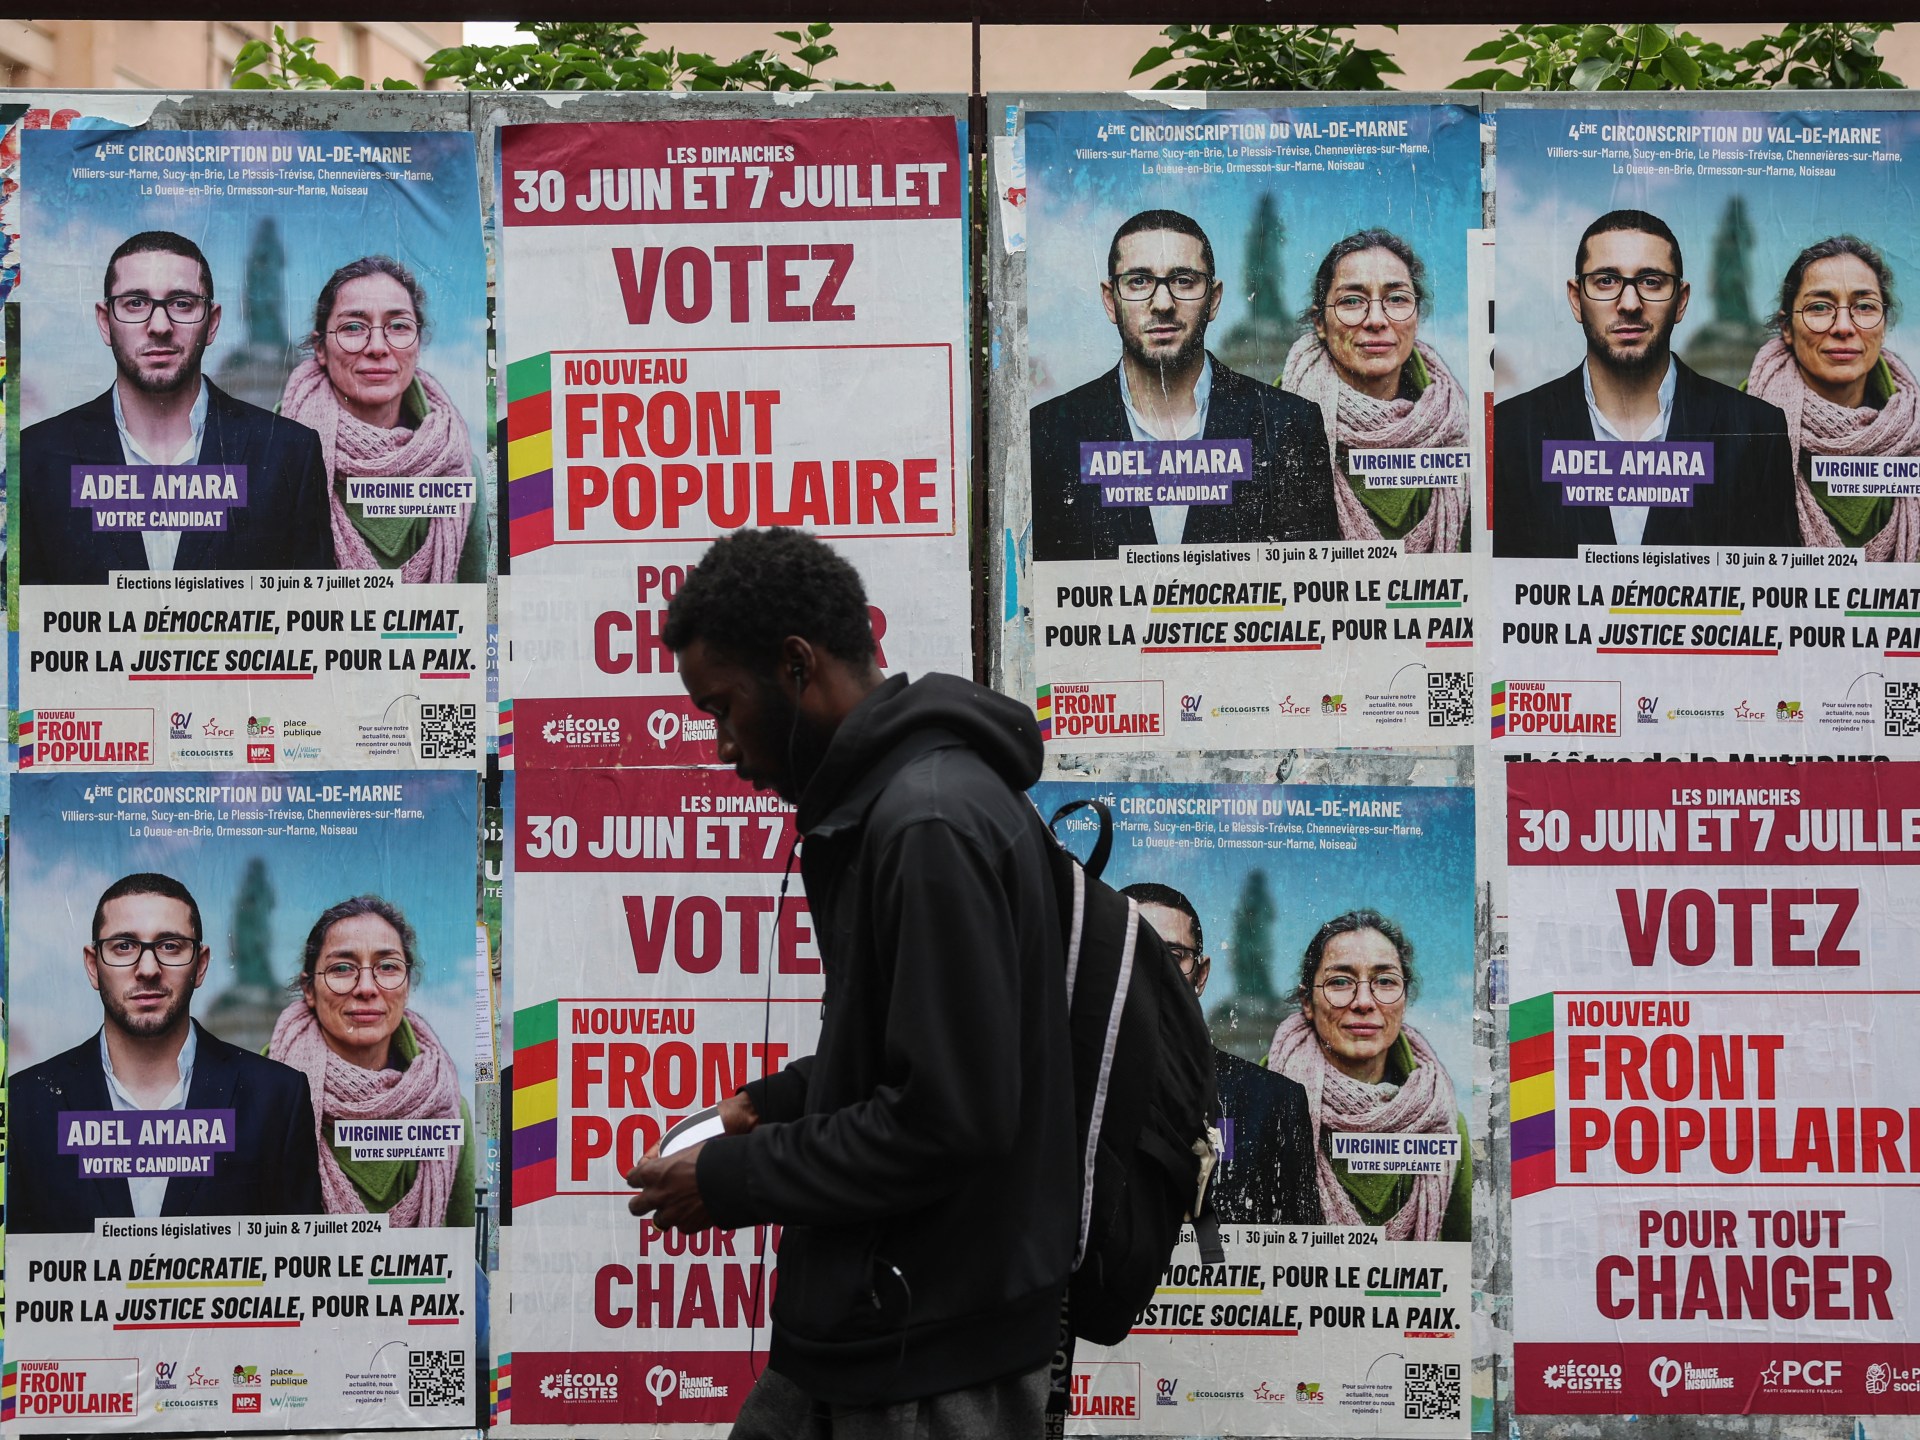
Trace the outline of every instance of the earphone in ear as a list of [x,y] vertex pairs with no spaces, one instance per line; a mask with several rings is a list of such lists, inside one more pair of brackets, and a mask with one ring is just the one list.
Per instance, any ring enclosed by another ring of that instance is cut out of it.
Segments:
[[805,673],[803,665],[797,662],[791,666],[791,675],[797,689],[805,689],[806,682]]

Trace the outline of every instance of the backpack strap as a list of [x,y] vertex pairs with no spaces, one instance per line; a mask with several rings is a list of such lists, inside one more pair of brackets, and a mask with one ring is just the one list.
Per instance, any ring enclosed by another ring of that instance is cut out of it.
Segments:
[[1105,1114],[1111,1077],[1123,1015],[1133,973],[1141,917],[1138,905],[1129,898],[1127,925],[1121,949],[1119,967],[1104,1034],[1083,1159],[1082,1204],[1074,1267],[1077,1271],[1085,1255],[1090,1231],[1091,1215],[1095,1191],[1095,1175],[1098,1145]]
[[1083,863],[1087,874],[1097,879],[1101,876],[1110,857],[1113,845],[1113,819],[1110,807],[1102,800],[1086,798],[1069,802],[1058,809],[1049,822],[1049,829],[1058,838],[1057,826],[1067,816],[1083,808],[1093,809],[1100,820],[1100,830],[1089,858]]

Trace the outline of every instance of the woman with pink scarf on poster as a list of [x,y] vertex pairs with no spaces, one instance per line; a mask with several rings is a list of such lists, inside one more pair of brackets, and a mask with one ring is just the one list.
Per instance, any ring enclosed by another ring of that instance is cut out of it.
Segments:
[[[1316,1138],[1316,1179],[1326,1224],[1381,1227],[1391,1240],[1471,1240],[1472,1163],[1469,1136],[1449,1075],[1425,1038],[1405,1023],[1405,1012],[1417,986],[1413,947],[1397,924],[1370,909],[1357,909],[1323,923],[1306,948],[1294,999],[1299,1008],[1278,1026],[1266,1066],[1304,1085]],[[1357,1173],[1331,1154],[1333,1135],[1342,1133],[1457,1134],[1459,1155],[1439,1172],[1419,1175]]]
[[[363,895],[337,903],[321,915],[306,939],[297,997],[278,1018],[267,1054],[306,1075],[314,1101],[323,1197],[327,1214],[386,1213],[390,1227],[471,1226],[475,1214],[470,1118],[453,1061],[428,1023],[407,1005],[418,964],[416,934],[399,909],[379,896]],[[451,1120],[460,1120],[462,1141],[437,1159],[356,1159],[334,1137],[338,1121]]]
[[1385,229],[1369,228],[1343,238],[1324,257],[1315,276],[1312,299],[1301,320],[1309,329],[1290,349],[1279,385],[1314,402],[1321,410],[1330,444],[1331,481],[1343,540],[1399,539],[1405,552],[1457,552],[1467,546],[1467,501],[1464,487],[1375,488],[1348,475],[1348,457],[1351,450],[1465,446],[1469,442],[1467,396],[1434,348],[1417,338],[1419,316],[1431,306],[1424,265],[1407,241]]
[[1786,273],[1773,323],[1779,332],[1756,354],[1746,384],[1747,391],[1784,411],[1794,451],[1800,531],[1807,547],[1861,549],[1866,560],[1912,562],[1920,558],[1920,499],[1879,496],[1839,496],[1812,475],[1812,457],[1920,457],[1920,385],[1902,359],[1884,348],[1885,334],[1897,316],[1891,270],[1875,246],[1845,233],[1825,239],[1801,251]]
[[283,391],[279,413],[311,428],[319,435],[330,480],[331,523],[340,570],[398,569],[402,580],[413,583],[485,582],[484,508],[476,502],[446,516],[373,516],[347,497],[347,480],[357,477],[468,477],[479,483],[468,427],[443,387],[418,364],[428,333],[425,293],[409,269],[389,257],[372,254],[335,270],[320,292],[308,344],[312,354],[293,371]]

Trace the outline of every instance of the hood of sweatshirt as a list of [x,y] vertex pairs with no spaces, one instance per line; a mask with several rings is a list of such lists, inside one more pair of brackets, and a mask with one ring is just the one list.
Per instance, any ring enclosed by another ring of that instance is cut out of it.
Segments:
[[1036,719],[1028,707],[984,687],[952,675],[933,673],[911,682],[899,674],[877,686],[842,722],[799,802],[797,820],[802,835],[830,831],[860,818],[887,781],[911,758],[951,744],[971,748],[1016,791],[1026,791],[1041,775],[1044,749]]

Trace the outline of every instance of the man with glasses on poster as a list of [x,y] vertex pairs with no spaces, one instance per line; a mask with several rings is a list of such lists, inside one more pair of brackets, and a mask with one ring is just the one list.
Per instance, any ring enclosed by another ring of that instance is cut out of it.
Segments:
[[101,584],[115,571],[334,569],[335,558],[321,445],[314,430],[226,394],[203,376],[203,359],[222,322],[210,268],[197,244],[173,232],[149,231],[128,238],[111,255],[94,317],[102,341],[112,353],[117,376],[105,393],[27,428],[22,433],[21,581],[30,584]]
[[1237,544],[1340,539],[1339,521],[1324,473],[1328,446],[1319,409],[1300,397],[1231,370],[1208,353],[1204,338],[1225,297],[1209,239],[1193,218],[1162,208],[1138,213],[1120,225],[1111,244],[1100,297],[1123,351],[1116,368],[1031,410],[1031,469],[1035,560],[1115,559],[1122,546]]
[[1680,246],[1667,222],[1645,211],[1622,209],[1599,216],[1583,232],[1565,293],[1586,341],[1583,364],[1556,380],[1496,405],[1494,413],[1494,554],[1508,557],[1575,558],[1581,546],[1800,546],[1786,418],[1777,407],[1700,375],[1672,354],[1672,334],[1687,312],[1689,296]]
[[205,981],[213,952],[203,941],[199,906],[185,886],[169,875],[126,875],[101,894],[82,956],[88,980],[101,998],[103,1025],[75,1047],[11,1077],[7,1220],[15,1233],[90,1233],[99,1219],[324,1213],[309,1085],[302,1073],[212,1036],[189,1015],[193,994]]

